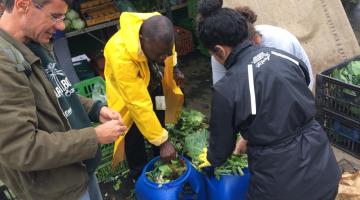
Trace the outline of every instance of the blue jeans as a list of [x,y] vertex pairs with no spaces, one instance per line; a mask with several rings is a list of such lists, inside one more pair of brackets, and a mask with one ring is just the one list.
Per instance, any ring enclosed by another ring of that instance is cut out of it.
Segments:
[[85,193],[81,196],[79,200],[103,200],[102,197],[100,189],[98,184],[97,179],[95,175],[95,173],[94,173],[89,176],[89,183],[88,188]]

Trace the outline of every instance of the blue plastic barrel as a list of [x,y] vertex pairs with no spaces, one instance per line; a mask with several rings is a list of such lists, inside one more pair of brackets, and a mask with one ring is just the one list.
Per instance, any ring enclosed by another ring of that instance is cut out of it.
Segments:
[[207,198],[206,187],[205,183],[204,176],[197,171],[186,158],[182,157],[180,159],[184,159],[187,167],[187,169],[182,176],[175,180],[171,182],[163,184],[159,187],[159,184],[156,183],[149,180],[146,175],[146,172],[151,171],[154,167],[154,163],[160,159],[158,156],[149,162],[144,168],[141,175],[138,179],[135,186],[135,194],[137,200],[174,200],[178,199],[185,200],[206,200]]
[[227,175],[221,176],[219,180],[214,176],[205,176],[207,187],[209,200],[246,200],[246,196],[249,184],[249,180],[250,176],[249,172],[247,168],[245,168],[244,170],[243,168],[244,175],[242,176],[235,176]]

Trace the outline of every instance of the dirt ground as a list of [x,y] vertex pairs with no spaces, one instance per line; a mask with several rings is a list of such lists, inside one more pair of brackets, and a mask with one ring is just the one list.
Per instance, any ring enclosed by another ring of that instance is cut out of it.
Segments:
[[211,93],[212,81],[212,75],[211,71],[210,58],[202,55],[196,51],[194,52],[179,58],[181,65],[181,69],[185,76],[186,80],[183,90],[185,98],[185,109],[194,109],[200,111],[208,117],[210,116]]

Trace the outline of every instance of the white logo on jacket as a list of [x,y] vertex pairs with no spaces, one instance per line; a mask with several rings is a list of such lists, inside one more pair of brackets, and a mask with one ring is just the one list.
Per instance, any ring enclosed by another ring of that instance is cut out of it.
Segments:
[[69,96],[74,93],[75,93],[75,90],[72,86],[70,82],[63,72],[63,70],[59,69],[56,68],[56,63],[49,63],[47,69],[45,69],[45,71],[51,78],[56,84],[55,91],[56,97],[59,98],[59,97],[64,95],[68,97]]
[[270,53],[268,53],[260,52],[260,53],[253,57],[252,64],[254,64],[254,66],[259,68],[259,67],[265,63],[265,62],[270,60]]

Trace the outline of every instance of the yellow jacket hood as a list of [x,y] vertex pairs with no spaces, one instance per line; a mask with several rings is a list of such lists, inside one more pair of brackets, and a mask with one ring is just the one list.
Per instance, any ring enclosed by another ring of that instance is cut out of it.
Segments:
[[149,13],[142,13],[128,12],[124,12],[121,14],[120,21],[120,28],[121,26],[120,32],[119,30],[121,36],[126,39],[124,42],[127,50],[129,54],[132,58],[137,60],[146,61],[146,58],[143,52],[142,52],[140,43],[139,34],[141,26],[145,20],[153,16],[159,15],[161,14],[157,12]]

